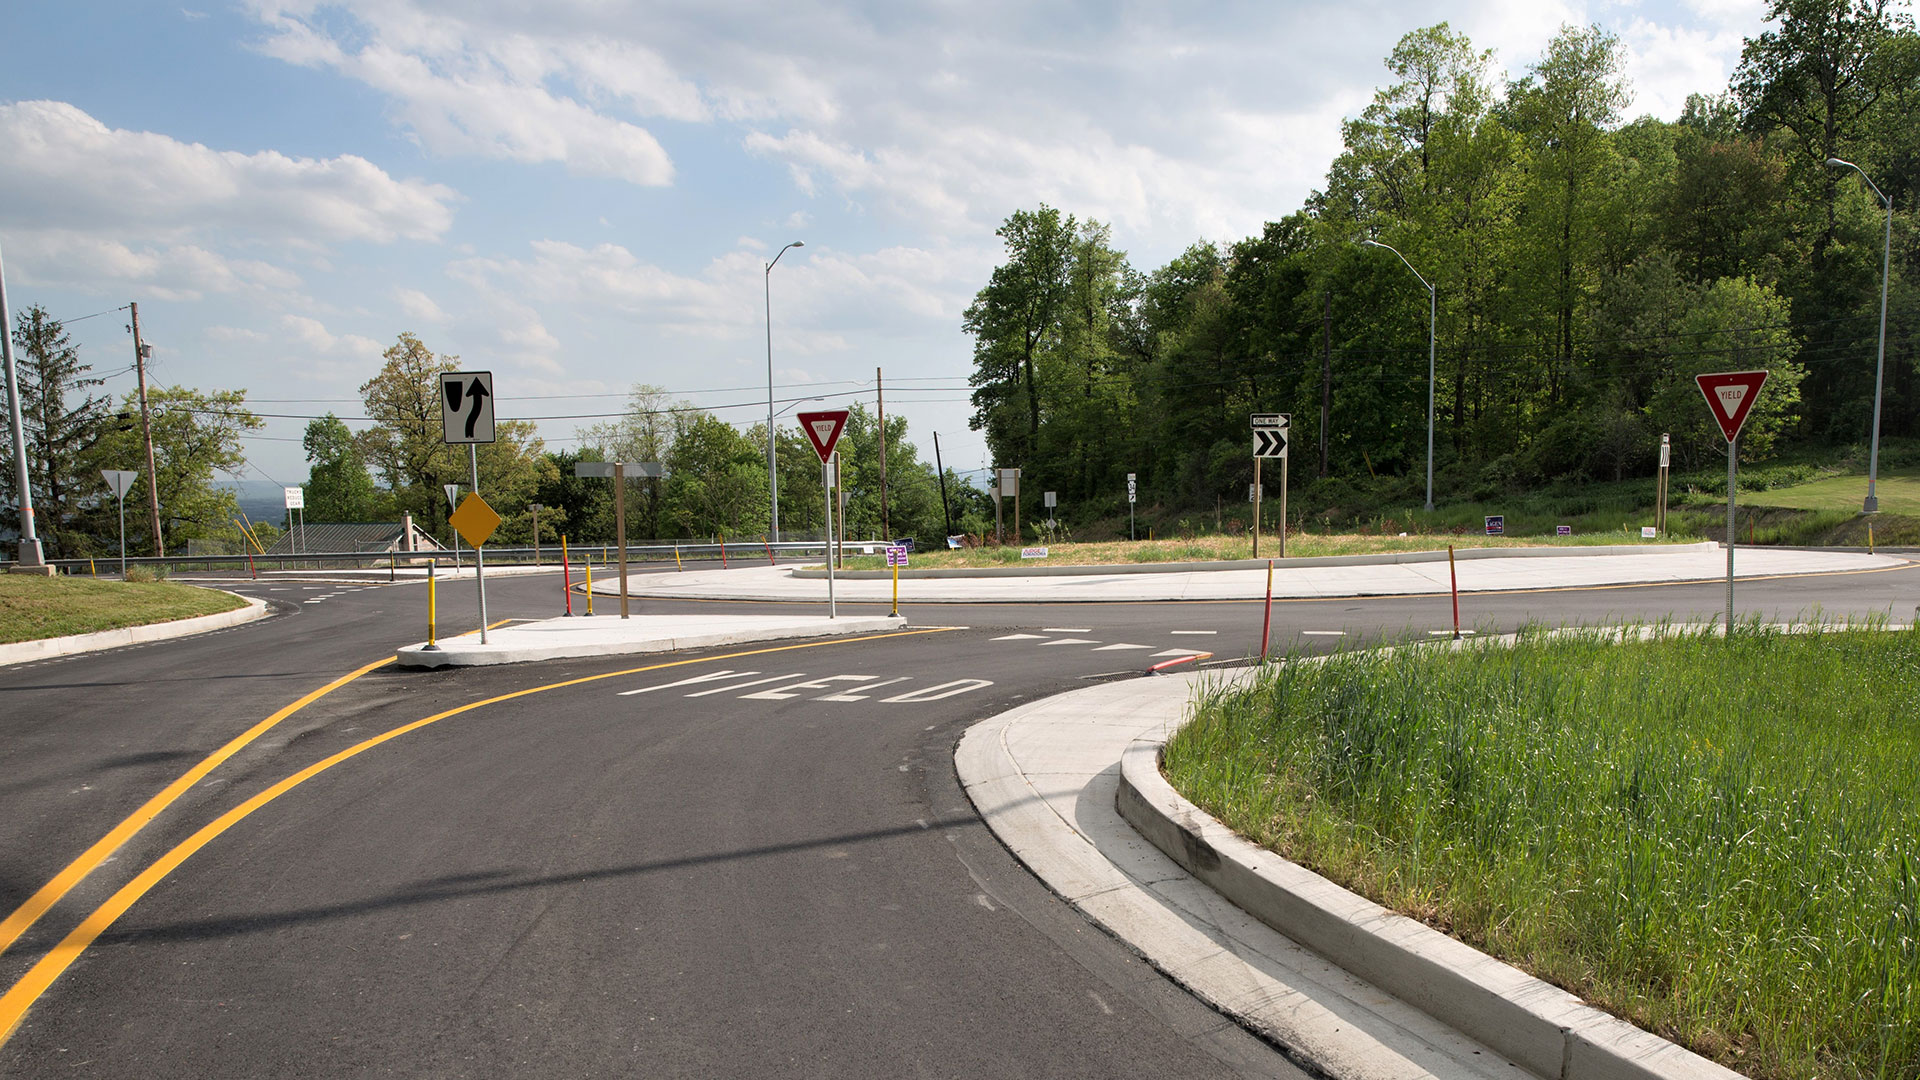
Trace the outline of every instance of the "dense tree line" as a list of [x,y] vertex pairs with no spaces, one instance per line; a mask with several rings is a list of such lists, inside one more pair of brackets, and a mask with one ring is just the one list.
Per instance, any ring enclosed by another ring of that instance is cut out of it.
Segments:
[[1618,39],[1596,28],[1563,28],[1526,75],[1495,87],[1491,57],[1443,23],[1406,34],[1385,61],[1392,80],[1343,130],[1345,148],[1305,206],[1235,244],[1199,243],[1150,273],[1132,268],[1104,225],[1047,206],[1014,212],[999,230],[1006,256],[962,319],[974,342],[974,419],[999,464],[1023,467],[1023,497],[1054,489],[1084,517],[1124,511],[1125,473],[1140,473],[1144,497],[1178,509],[1244,496],[1251,473],[1249,412],[1291,413],[1293,473],[1321,505],[1337,505],[1357,488],[1417,494],[1427,455],[1429,289],[1435,306],[1436,453],[1441,494],[1482,498],[1559,479],[1615,479],[1652,470],[1661,433],[1672,432],[1678,465],[1705,465],[1724,450],[1691,379],[1698,372],[1765,366],[1773,376],[1742,442],[1742,455],[1760,459],[1788,445],[1862,443],[1870,428],[1885,210],[1860,175],[1827,159],[1853,162],[1893,201],[1893,260],[1883,432],[1916,435],[1915,269],[1920,257],[1911,209],[1920,158],[1920,42],[1909,19],[1878,0],[1775,0],[1725,92],[1692,96],[1679,120],[1631,119]]
[[[168,554],[186,551],[191,540],[239,541],[237,497],[216,482],[237,473],[244,461],[241,436],[264,423],[246,408],[245,390],[206,392],[179,386],[151,386],[146,397],[158,479],[147,474],[137,393],[130,392],[118,401],[96,389],[105,383],[80,356],[61,323],[36,304],[18,313],[12,329],[36,530],[48,558],[81,558],[118,553],[118,505],[103,479],[102,469],[135,471],[140,474],[126,497],[126,535],[129,554],[153,554],[161,543]],[[10,434],[0,442],[0,529],[17,536],[20,523]],[[154,537],[148,502],[157,481],[161,537]],[[9,415],[4,386],[0,386],[0,415]]]

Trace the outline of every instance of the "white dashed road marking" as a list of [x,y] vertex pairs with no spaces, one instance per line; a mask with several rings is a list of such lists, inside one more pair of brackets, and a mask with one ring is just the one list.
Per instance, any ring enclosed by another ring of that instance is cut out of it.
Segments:
[[1217,634],[1217,630],[1173,630],[1168,632],[1173,635],[1213,635]]
[[1042,628],[1044,633],[1065,633],[1067,634],[1091,632],[1091,628]]
[[1306,636],[1345,636],[1346,632],[1342,630],[1305,630],[1300,633]]

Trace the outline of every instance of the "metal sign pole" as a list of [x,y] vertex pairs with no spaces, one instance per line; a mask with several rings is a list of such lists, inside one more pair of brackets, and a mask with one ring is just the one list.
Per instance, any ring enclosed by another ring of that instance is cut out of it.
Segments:
[[1284,559],[1286,555],[1287,527],[1287,506],[1289,462],[1289,455],[1283,452],[1281,457],[1282,467],[1282,478],[1280,516],[1280,521],[1278,529],[1279,545],[1279,557]]
[[124,504],[126,491],[124,487],[118,494],[119,514],[120,566],[123,581],[125,580],[127,571],[125,531],[125,509]]
[[1737,437],[1728,441],[1728,475],[1727,488],[1728,500],[1726,541],[1727,551],[1726,614],[1725,629],[1726,635],[1731,638],[1734,614],[1734,554],[1736,535],[1736,514],[1735,505],[1736,495]]
[[[482,547],[476,545],[474,555],[480,619],[480,640],[483,645],[488,643],[487,631],[488,619],[484,581],[484,561]],[[473,493],[478,497],[477,444],[469,443],[471,479]]]
[[1254,507],[1252,545],[1252,557],[1257,559],[1259,555],[1259,546],[1261,515],[1261,498],[1263,493],[1261,487],[1262,459],[1255,455],[1253,485],[1254,489],[1253,502]]
[[625,480],[625,462],[615,462],[614,469],[616,527],[619,550],[620,604],[622,620],[629,618],[628,573],[628,548],[625,530],[624,496]]
[[826,533],[827,577],[829,597],[829,619],[837,618],[835,596],[833,509],[833,464],[830,457],[822,462],[823,491],[826,509]]

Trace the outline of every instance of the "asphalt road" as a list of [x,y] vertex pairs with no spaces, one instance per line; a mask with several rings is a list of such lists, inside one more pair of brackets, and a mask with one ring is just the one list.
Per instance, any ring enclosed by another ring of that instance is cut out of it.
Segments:
[[[1284,1058],[1180,992],[1041,888],[979,823],[952,775],[951,748],[967,725],[1024,700],[1139,671],[1183,651],[1241,658],[1259,649],[1261,605],[1236,603],[932,606],[904,613],[924,632],[791,646],[435,672],[371,671],[304,706],[197,780],[0,955],[0,988],[46,985],[0,1053],[0,1075],[213,1076],[1171,1076],[1288,1075]],[[245,585],[276,603],[278,617],[199,638],[0,669],[0,913],[14,910],[156,792],[276,710],[422,636],[425,592],[418,584],[359,588]],[[1486,633],[1542,622],[1710,617],[1725,599],[1719,584],[1466,596],[1463,622]],[[1272,619],[1275,652],[1451,632],[1445,597],[1276,603]],[[1882,612],[1906,621],[1920,602],[1920,567],[1882,573],[1741,583],[1741,610],[1773,618]],[[556,577],[497,578],[488,586],[491,618],[546,618],[560,609]],[[443,631],[476,624],[471,583],[441,590]],[[117,920],[87,917],[118,895],[134,901]]]

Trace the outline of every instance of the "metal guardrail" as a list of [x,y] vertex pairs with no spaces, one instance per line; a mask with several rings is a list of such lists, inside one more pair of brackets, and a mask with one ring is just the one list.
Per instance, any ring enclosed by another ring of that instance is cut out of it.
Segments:
[[[249,574],[260,570],[389,569],[424,566],[430,561],[449,567],[454,565],[454,551],[446,549],[433,551],[276,553],[269,555],[194,555],[126,557],[127,566],[160,567],[164,572],[232,570]],[[827,542],[813,541],[678,542],[627,545],[628,562],[732,561],[826,556]],[[59,574],[92,575],[117,573],[121,558],[117,554],[92,558],[66,558],[46,560]],[[569,557],[574,565],[608,565],[618,562],[619,548],[613,544],[570,546]],[[536,549],[532,547],[485,547],[487,565],[535,565]],[[843,554],[877,554],[885,550],[884,540],[847,540],[840,546]],[[545,543],[537,549],[538,565],[560,567],[561,548]],[[460,566],[472,565],[473,549],[463,547],[459,553]],[[6,572],[14,564],[0,561],[0,572]]]

